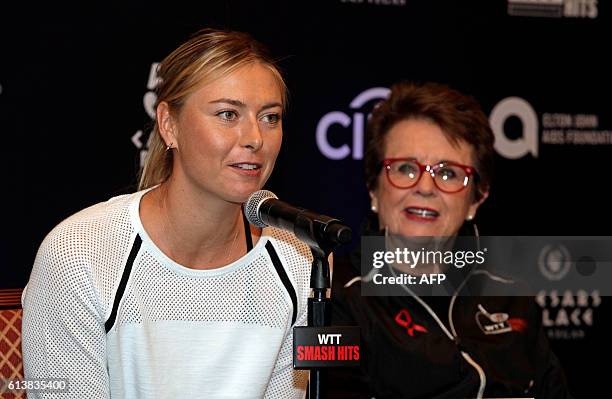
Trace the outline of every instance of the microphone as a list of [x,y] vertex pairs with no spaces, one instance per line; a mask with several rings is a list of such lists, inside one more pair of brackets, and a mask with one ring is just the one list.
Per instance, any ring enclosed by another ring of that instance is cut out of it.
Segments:
[[337,219],[294,206],[279,200],[275,194],[267,190],[260,190],[251,194],[245,203],[244,209],[247,220],[252,224],[260,228],[271,226],[292,232],[299,238],[311,246],[326,247],[350,243],[352,235],[351,229],[343,224]]

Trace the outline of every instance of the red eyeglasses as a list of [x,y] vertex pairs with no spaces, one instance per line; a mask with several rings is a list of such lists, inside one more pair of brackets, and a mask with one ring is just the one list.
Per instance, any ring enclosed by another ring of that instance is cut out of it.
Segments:
[[456,193],[466,188],[472,178],[477,176],[477,172],[473,167],[452,162],[443,162],[432,165],[423,165],[414,159],[408,158],[388,158],[383,160],[383,166],[386,172],[387,178],[390,184],[397,188],[404,189],[410,188],[416,185],[420,180],[424,172],[429,173],[433,179],[434,183],[438,189],[446,193]]

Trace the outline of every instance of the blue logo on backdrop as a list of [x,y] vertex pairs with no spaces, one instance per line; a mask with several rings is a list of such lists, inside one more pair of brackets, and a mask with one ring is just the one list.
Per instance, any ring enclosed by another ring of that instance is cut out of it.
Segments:
[[[374,100],[382,100],[387,98],[391,90],[383,87],[376,87],[365,90],[354,98],[351,102],[349,106],[351,110],[355,110],[352,117],[346,113],[341,111],[332,111],[323,116],[318,123],[316,130],[316,140],[317,146],[323,155],[329,159],[336,160],[346,159],[351,154],[353,159],[359,160],[363,158],[363,150],[366,115],[362,112],[357,112],[367,103]],[[336,147],[331,144],[329,140],[330,127],[337,124],[345,128],[352,127],[352,146],[346,143]]]

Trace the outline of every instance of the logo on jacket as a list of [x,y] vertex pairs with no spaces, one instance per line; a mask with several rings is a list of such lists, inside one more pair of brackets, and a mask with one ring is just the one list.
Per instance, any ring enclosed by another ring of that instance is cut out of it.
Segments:
[[514,331],[517,332],[524,332],[527,328],[527,320],[520,318],[510,318],[508,313],[489,313],[480,303],[478,306],[479,311],[477,312],[475,317],[477,325],[485,335],[492,335],[506,333]]
[[428,332],[426,328],[418,324],[414,323],[410,314],[406,309],[401,309],[395,317],[395,322],[399,325],[406,328],[407,334],[413,337],[416,331],[424,333]]

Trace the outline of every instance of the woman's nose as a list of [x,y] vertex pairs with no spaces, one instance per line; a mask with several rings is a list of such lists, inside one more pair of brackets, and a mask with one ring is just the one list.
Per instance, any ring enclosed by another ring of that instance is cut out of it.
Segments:
[[241,146],[249,149],[253,151],[259,150],[263,145],[263,137],[261,133],[260,127],[257,121],[253,121],[249,120],[245,127],[244,125],[241,137]]
[[435,192],[436,188],[434,180],[434,176],[428,171],[423,171],[421,176],[414,189],[416,193],[424,196],[432,196]]

